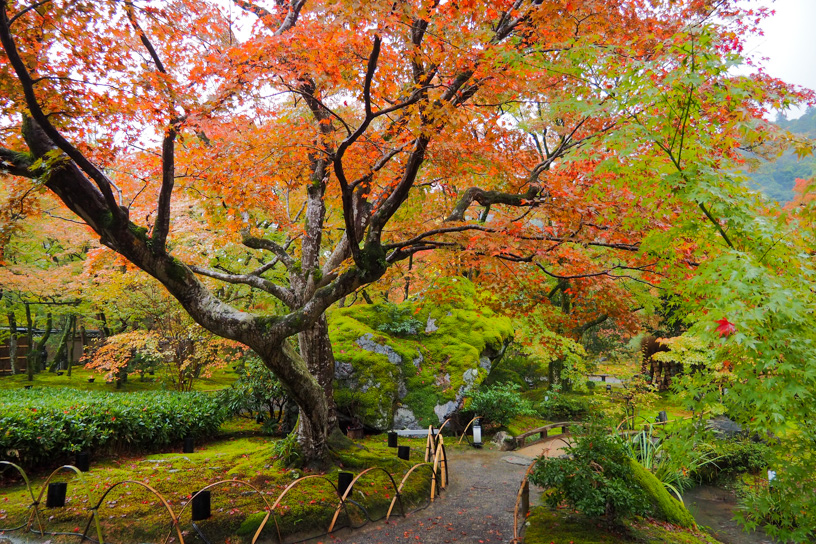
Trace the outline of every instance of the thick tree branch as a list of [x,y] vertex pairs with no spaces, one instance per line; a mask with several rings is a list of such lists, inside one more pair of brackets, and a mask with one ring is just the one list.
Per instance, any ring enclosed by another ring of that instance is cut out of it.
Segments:
[[270,281],[251,274],[238,274],[224,273],[192,265],[188,267],[197,274],[205,276],[232,284],[241,284],[250,286],[266,292],[274,296],[280,300],[290,308],[293,308],[296,304],[296,300],[294,295],[290,290],[283,287]]
[[32,117],[49,139],[73,161],[95,182],[105,201],[110,212],[119,223],[126,224],[127,220],[126,214],[119,207],[111,189],[111,184],[106,175],[62,136],[50,122],[47,115],[42,110],[35,94],[32,79],[25,64],[22,60],[10,31],[7,10],[7,0],[0,0],[0,42],[23,90],[26,104]]
[[164,252],[166,247],[166,240],[169,233],[170,223],[172,193],[175,179],[175,147],[176,129],[171,126],[165,135],[162,146],[162,182],[158,202],[157,216],[152,235],[153,245],[154,250],[158,252]]
[[33,179],[37,177],[42,172],[32,172],[30,168],[33,162],[27,154],[13,151],[5,148],[0,147],[0,173],[6,173],[17,176]]
[[343,213],[350,250],[355,263],[359,266],[363,266],[357,233],[354,209],[353,189],[350,189],[344,170],[342,160],[347,149],[357,140],[361,137],[374,118],[371,106],[371,87],[380,51],[381,41],[379,36],[375,35],[371,53],[369,57],[364,81],[363,94],[365,113],[365,118],[358,128],[338,146],[333,162],[334,171],[340,185],[343,208]]
[[446,222],[459,221],[464,221],[464,215],[470,205],[475,201],[479,204],[486,207],[497,204],[501,204],[518,207],[534,206],[540,203],[539,197],[542,195],[542,187],[535,185],[529,188],[526,193],[520,194],[510,193],[506,193],[495,191],[486,191],[477,187],[472,187],[466,190],[454,208],[449,217],[445,220]]
[[294,263],[294,259],[287,253],[285,248],[270,240],[263,238],[253,237],[248,235],[244,235],[242,241],[244,245],[250,248],[269,251],[274,254],[287,269],[290,269]]
[[383,245],[384,249],[388,250],[399,249],[414,245],[424,240],[429,237],[441,234],[470,231],[477,231],[493,233],[497,230],[479,225],[466,225],[466,226],[439,228],[428,231],[406,241]]
[[593,327],[601,324],[607,321],[609,317],[608,314],[602,314],[596,318],[584,324],[574,328],[574,332],[580,337],[588,330]]

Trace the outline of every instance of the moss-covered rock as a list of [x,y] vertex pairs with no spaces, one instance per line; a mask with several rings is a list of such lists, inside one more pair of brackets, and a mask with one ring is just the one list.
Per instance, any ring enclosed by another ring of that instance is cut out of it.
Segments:
[[717,544],[717,540],[710,536],[696,531],[655,523],[648,520],[628,521],[625,526],[612,528],[595,520],[568,513],[562,510],[554,511],[546,507],[537,507],[532,509],[526,523],[524,538],[525,544],[662,544],[666,543],[683,544]]
[[359,305],[329,311],[330,334],[336,360],[335,373],[336,378],[335,397],[339,408],[358,417],[366,426],[382,430],[390,428],[419,428],[440,424],[446,415],[459,407],[466,392],[481,382],[488,374],[494,360],[500,357],[512,337],[513,329],[510,319],[496,315],[489,309],[480,305],[474,286],[464,278],[453,278],[419,300],[400,304]]
[[629,459],[633,470],[634,478],[646,493],[653,505],[656,517],[677,525],[688,528],[696,528],[696,524],[693,517],[683,504],[669,494],[669,493],[660,481],[649,471],[634,459]]

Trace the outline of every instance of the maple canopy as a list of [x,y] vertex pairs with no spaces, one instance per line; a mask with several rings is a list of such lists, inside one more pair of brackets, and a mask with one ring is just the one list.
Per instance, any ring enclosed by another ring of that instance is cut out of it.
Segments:
[[[770,107],[784,108],[795,98],[782,83],[764,76],[736,77],[727,70],[740,61],[741,38],[768,10],[737,7],[737,2],[700,0],[501,0],[492,2],[293,0],[275,2],[178,0],[164,2],[55,0],[32,3],[0,0],[0,167],[5,182],[0,241],[6,241],[40,210],[43,190],[57,197],[109,248],[160,281],[197,322],[218,335],[250,346],[279,377],[301,410],[299,433],[306,460],[323,461],[335,422],[330,390],[335,366],[323,313],[331,304],[398,269],[415,254],[426,278],[441,272],[477,271],[477,279],[506,294],[496,305],[526,314],[544,302],[560,306],[561,331],[576,336],[605,316],[621,316],[696,272],[700,263],[741,252],[769,267],[768,236],[755,234],[758,201],[732,175],[747,148],[755,149],[772,137],[760,118]],[[711,304],[701,288],[684,293],[696,306],[688,311],[714,335],[713,320],[700,312]],[[716,314],[735,324],[738,338],[743,328],[736,315]],[[224,284],[255,293],[238,298]],[[299,354],[285,341],[298,334]]]

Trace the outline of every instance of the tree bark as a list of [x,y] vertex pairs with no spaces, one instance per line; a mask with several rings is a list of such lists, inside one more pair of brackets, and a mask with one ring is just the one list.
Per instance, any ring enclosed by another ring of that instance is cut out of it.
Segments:
[[336,407],[333,395],[333,385],[335,366],[335,360],[329,335],[327,319],[324,313],[312,327],[298,334],[300,352],[308,368],[324,392],[327,404],[329,433],[337,426],[337,420]]
[[33,333],[33,322],[31,314],[30,305],[25,302],[25,307],[27,327],[27,347],[28,351],[26,357],[28,381],[33,381],[34,367],[34,356]]
[[74,361],[74,353],[76,332],[77,316],[71,313],[70,320],[70,332],[68,349],[67,354],[67,361],[68,369],[67,367],[68,376],[70,377],[72,373],[72,368]]
[[72,316],[68,315],[66,319],[63,331],[58,344],[53,360],[51,371],[56,370],[63,370],[63,362],[67,362],[67,357],[66,353],[68,337],[72,327]]
[[10,369],[12,375],[16,375],[18,373],[16,364],[17,358],[17,343],[16,320],[15,315],[13,311],[9,311],[7,315],[10,329],[9,346]]
[[53,323],[53,317],[50,311],[47,315],[46,320],[45,330],[43,335],[33,348],[32,352],[33,356],[32,361],[37,367],[37,372],[42,371],[47,363],[47,355],[45,352],[45,346],[50,336]]
[[281,377],[281,381],[291,399],[297,404],[300,415],[298,422],[298,438],[303,456],[309,466],[317,468],[325,467],[329,463],[328,437],[332,430],[327,424],[329,417],[329,408],[324,390],[309,370],[305,361],[288,342],[284,341],[279,348],[273,348],[261,356],[265,364],[277,375]]

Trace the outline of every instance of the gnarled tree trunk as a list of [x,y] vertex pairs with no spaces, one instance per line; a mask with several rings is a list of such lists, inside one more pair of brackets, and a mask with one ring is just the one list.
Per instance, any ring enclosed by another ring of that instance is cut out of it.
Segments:
[[333,386],[335,363],[331,342],[329,337],[328,324],[325,314],[318,319],[312,327],[302,332],[298,336],[300,353],[312,375],[316,378],[319,386],[323,389],[327,405],[329,433],[337,424],[336,406],[333,395]]
[[261,354],[263,362],[279,376],[284,377],[281,381],[291,399],[297,404],[300,414],[298,422],[298,437],[303,455],[309,465],[318,467],[328,463],[328,437],[332,430],[327,423],[329,419],[329,406],[324,389],[310,371],[305,361],[288,342],[283,341],[281,348],[271,347],[268,352]]
[[13,310],[7,313],[10,331],[9,346],[10,369],[13,376],[18,373],[16,364],[17,358],[17,343],[16,320]]

